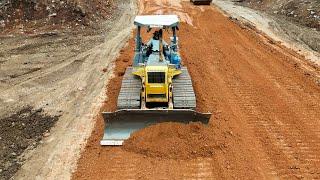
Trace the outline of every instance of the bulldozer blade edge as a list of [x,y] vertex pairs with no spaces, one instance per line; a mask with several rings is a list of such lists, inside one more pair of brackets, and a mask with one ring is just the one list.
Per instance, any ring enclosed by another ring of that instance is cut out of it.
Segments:
[[105,123],[105,127],[104,136],[100,143],[102,145],[122,145],[123,141],[129,138],[130,134],[138,130],[154,124],[165,122],[176,122],[183,123],[196,122],[200,122],[204,124],[208,124],[212,113],[200,113],[193,110],[187,109],[175,109],[171,110],[165,109],[158,110],[154,109],[150,110],[132,109],[125,109],[112,112],[104,112],[102,113]]

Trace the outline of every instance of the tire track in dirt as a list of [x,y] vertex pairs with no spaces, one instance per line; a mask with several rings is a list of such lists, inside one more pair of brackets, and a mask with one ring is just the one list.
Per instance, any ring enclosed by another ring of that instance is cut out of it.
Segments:
[[[305,72],[302,72],[297,69],[289,70],[296,66],[293,60],[287,61],[296,58],[285,55],[292,54],[283,49],[284,53],[275,51],[278,48],[269,47],[258,39],[258,46],[254,48],[252,45],[257,43],[248,43],[248,39],[253,39],[258,37],[241,35],[238,29],[234,29],[238,36],[235,40],[226,38],[221,41],[227,44],[232,44],[234,52],[237,56],[223,54],[225,66],[218,64],[227,71],[216,72],[213,76],[219,76],[221,82],[227,84],[228,89],[234,96],[232,104],[236,105],[245,117],[248,127],[254,134],[250,141],[258,140],[263,142],[260,146],[263,150],[257,154],[259,155],[264,153],[267,158],[264,158],[264,165],[269,170],[268,175],[276,175],[283,178],[301,177],[316,178],[319,172],[317,172],[319,165],[316,159],[319,159],[319,145],[318,130],[319,124],[318,117],[320,117],[319,110],[319,87],[314,82],[310,82],[308,78],[304,76]],[[223,44],[218,44],[213,38],[214,45],[218,46],[220,50],[225,51],[229,48]],[[199,33],[210,42],[209,34],[203,31]],[[239,46],[240,42],[246,46]],[[218,25],[213,29],[219,29]],[[228,56],[234,58],[229,60]],[[316,73],[320,72],[316,68]],[[310,139],[314,140],[310,143]]]
[[180,176],[184,179],[213,179],[215,178],[213,172],[214,170],[212,166],[210,165],[213,163],[213,159],[209,158],[198,158],[192,162],[186,163],[186,168],[181,171],[185,173]]
[[[111,161],[115,162],[109,167],[110,175],[112,175],[107,179],[112,179],[116,178],[123,179],[135,179],[136,171],[137,159],[131,159],[128,161],[123,161],[123,158],[124,152],[120,151],[114,151],[114,152],[110,158],[110,162]],[[117,174],[117,176],[111,177],[115,174]]]
[[[179,40],[183,62],[188,68],[192,77],[197,99],[197,109],[204,112],[209,111],[213,113],[209,128],[224,142],[223,147],[208,158],[201,158],[182,160],[157,157],[151,157],[126,151],[121,148],[100,147],[99,141],[103,133],[103,121],[101,117],[97,120],[96,127],[78,164],[78,170],[73,174],[74,179],[102,178],[123,179],[135,179],[139,178],[156,179],[224,179],[235,178],[239,179],[302,178],[319,178],[320,140],[319,136],[320,98],[320,87],[315,82],[320,73],[319,68],[306,63],[302,57],[278,44],[270,43],[269,39],[251,29],[231,20],[224,16],[214,7],[193,7],[187,1],[167,9],[168,1],[141,1],[143,12],[152,13],[157,13],[159,8],[163,8],[162,13],[172,12],[175,7],[179,13],[186,12],[192,21],[191,25],[185,19],[180,27]],[[115,109],[117,96],[119,92],[121,81],[121,75],[132,60],[134,42],[133,37],[116,61],[115,78],[109,83],[107,92],[108,98],[103,110],[111,111]]]
[[[319,160],[319,139],[314,140],[310,143],[309,139],[314,139],[318,130],[314,130],[311,126],[307,126],[307,130],[303,129],[302,130],[294,124],[288,123],[283,123],[282,120],[277,118],[271,119],[261,111],[254,105],[256,102],[252,101],[252,90],[247,90],[247,92],[244,87],[236,87],[234,90],[244,89],[245,91],[238,92],[238,99],[242,98],[246,101],[238,104],[242,107],[242,111],[247,112],[248,126],[261,141],[266,145],[271,145],[268,149],[264,147],[269,155],[269,161],[272,161],[274,165],[276,165],[276,171],[281,178],[290,178],[290,175],[301,176],[298,174],[304,174],[304,177],[311,178],[313,176],[307,176],[317,171],[309,167],[311,163],[316,167]],[[287,168],[291,169],[290,172],[286,171]],[[232,90],[235,87],[231,87]],[[288,113],[286,116],[290,116]],[[279,158],[280,155],[283,158]],[[307,139],[302,139],[302,137]]]

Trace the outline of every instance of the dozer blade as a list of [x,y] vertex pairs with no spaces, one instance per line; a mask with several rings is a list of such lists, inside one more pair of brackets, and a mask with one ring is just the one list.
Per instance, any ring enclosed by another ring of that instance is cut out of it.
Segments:
[[193,110],[185,109],[161,110],[155,109],[150,110],[132,109],[125,109],[112,112],[102,112],[105,123],[105,127],[104,136],[100,143],[102,145],[122,145],[123,141],[129,138],[131,133],[138,130],[156,123],[169,122],[178,122],[182,123],[197,122],[201,122],[207,125],[211,116],[211,113],[200,113]]

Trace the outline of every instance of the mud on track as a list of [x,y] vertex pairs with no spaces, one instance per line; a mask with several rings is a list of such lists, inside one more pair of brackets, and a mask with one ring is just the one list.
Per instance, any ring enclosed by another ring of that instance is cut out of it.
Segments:
[[[252,29],[234,22],[213,7],[194,7],[187,2],[171,1],[172,5],[166,1],[141,1],[141,13],[153,13],[158,12],[183,14],[185,22],[181,24],[179,35],[180,48],[184,63],[189,69],[196,93],[198,110],[212,112],[213,116],[208,127],[223,146],[208,157],[198,157],[191,159],[176,159],[156,157],[125,150],[120,147],[102,147],[98,144],[103,133],[103,121],[100,116],[97,120],[96,127],[89,140],[87,146],[78,163],[78,169],[73,175],[73,179],[127,179],[131,178],[164,179],[198,178],[209,179],[215,178],[266,179],[277,177],[289,179],[300,178],[320,178],[320,121],[320,87],[318,81],[319,73],[319,67],[311,65],[295,53],[270,40]],[[115,78],[108,83],[107,94],[108,98],[102,110],[114,110],[116,105],[116,97],[120,88],[121,80],[125,67],[130,64],[133,57],[133,44],[133,37],[116,61]],[[153,133],[151,126],[149,133]]]

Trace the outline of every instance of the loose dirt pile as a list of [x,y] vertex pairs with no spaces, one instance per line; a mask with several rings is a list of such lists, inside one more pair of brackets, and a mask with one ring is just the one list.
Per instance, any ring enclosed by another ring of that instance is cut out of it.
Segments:
[[43,136],[50,136],[49,130],[55,123],[58,119],[58,116],[50,116],[44,115],[42,109],[34,110],[30,107],[28,107],[6,118],[0,119],[0,179],[9,179],[20,167],[24,161],[23,157],[19,157],[27,148],[32,149],[36,147],[40,143]]
[[19,31],[28,34],[32,34],[42,30],[56,30],[63,29],[65,30],[77,28],[75,29],[93,28],[97,28],[100,22],[111,17],[111,12],[113,7],[113,0],[108,0],[104,1],[98,0],[47,0],[43,1],[37,0],[29,1],[31,0],[0,0],[0,31],[9,32],[13,31],[15,32]]
[[125,150],[141,154],[152,157],[168,158],[177,159],[187,159],[199,157],[211,157],[216,150],[220,148],[214,133],[210,128],[200,123],[180,124],[182,123],[162,123],[160,124],[154,125],[143,129],[132,134],[130,138],[124,142],[124,146],[123,147]]

